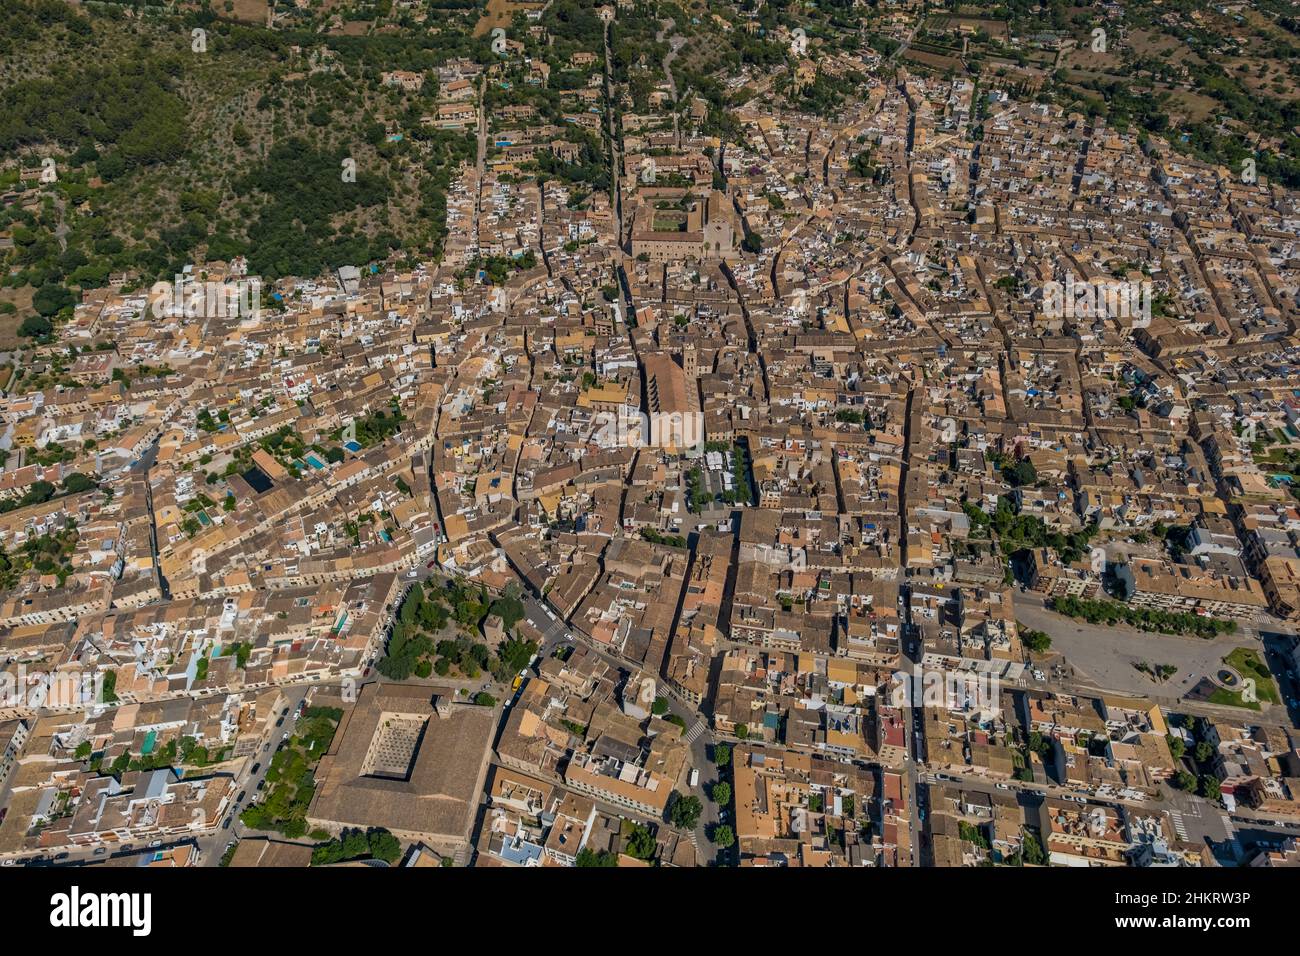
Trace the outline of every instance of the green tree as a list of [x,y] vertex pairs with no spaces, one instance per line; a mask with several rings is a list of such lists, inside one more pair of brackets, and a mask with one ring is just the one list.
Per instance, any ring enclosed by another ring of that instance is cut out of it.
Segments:
[[1051,638],[1045,632],[1033,629],[1020,629],[1019,633],[1023,644],[1035,653],[1044,653],[1051,647]]
[[701,801],[693,795],[685,795],[677,794],[670,808],[669,817],[673,826],[683,829],[690,830],[696,826],[703,809]]
[[964,841],[969,842],[984,849],[989,849],[990,843],[981,826],[971,824],[963,820],[958,822],[958,830],[960,838]]
[[713,758],[715,765],[720,768],[724,768],[730,765],[732,753],[729,745],[725,744],[719,744],[714,747]]
[[70,493],[79,493],[91,490],[96,487],[96,482],[91,478],[79,472],[73,472],[63,480],[62,485],[64,491]]
[[730,803],[732,794],[730,785],[725,782],[719,782],[714,784],[711,790],[711,796],[714,802],[720,806],[725,807]]
[[649,860],[653,858],[657,845],[654,837],[647,827],[638,824],[632,826],[625,845],[625,851],[632,857],[643,860]]
[[721,848],[725,849],[734,845],[735,841],[735,837],[733,829],[728,825],[722,824],[715,827],[711,836],[712,842]]
[[39,288],[33,297],[32,306],[41,316],[50,317],[56,315],[64,309],[74,306],[78,298],[64,286],[54,283],[46,283]]
[[1041,865],[1047,861],[1042,845],[1036,833],[1026,828],[1023,833],[1023,859],[1026,864],[1035,865]]
[[1201,775],[1200,782],[1200,790],[1202,795],[1208,799],[1216,801],[1221,800],[1221,785],[1219,780],[1212,775]]
[[391,864],[397,862],[401,855],[401,847],[400,842],[395,836],[385,829],[375,829],[369,833],[369,844],[371,855],[375,858]]
[[419,613],[424,600],[424,594],[420,582],[416,581],[412,585],[410,590],[399,611],[399,619],[403,625],[410,626],[414,624]]
[[1023,458],[1005,470],[1004,474],[1012,485],[1017,487],[1033,484],[1037,479],[1036,470],[1032,462],[1027,458]]
[[525,609],[518,595],[508,591],[492,603],[489,609],[489,613],[496,614],[501,617],[505,630],[511,630],[518,621],[525,617]]
[[28,316],[20,325],[18,331],[19,335],[29,338],[39,338],[49,334],[53,327],[49,320],[40,316]]

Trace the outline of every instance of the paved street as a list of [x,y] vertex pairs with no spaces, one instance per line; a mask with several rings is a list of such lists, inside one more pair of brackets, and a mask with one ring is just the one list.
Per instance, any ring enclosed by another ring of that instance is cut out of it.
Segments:
[[[1094,625],[1063,616],[1045,608],[1036,594],[1016,594],[1016,613],[1018,621],[1032,628],[1046,632],[1052,638],[1052,651],[1060,654],[1075,668],[1077,682],[1101,689],[1139,695],[1157,695],[1179,699],[1221,663],[1223,657],[1237,647],[1259,647],[1254,630],[1240,627],[1236,633],[1211,640],[1191,636],[1169,635],[1139,631],[1129,628]],[[1179,669],[1168,681],[1157,683],[1133,665],[1142,661],[1153,667],[1164,663]]]
[[272,722],[269,732],[259,744],[257,752],[244,759],[236,779],[236,798],[228,807],[218,828],[199,835],[177,835],[150,842],[94,845],[62,851],[53,859],[43,852],[27,852],[7,855],[2,859],[25,865],[48,863],[64,866],[87,864],[141,850],[147,847],[160,849],[185,843],[194,843],[199,851],[198,864],[204,866],[217,866],[227,844],[233,839],[256,834],[252,831],[245,831],[238,819],[239,812],[255,799],[264,780],[273,755],[283,741],[293,733],[296,727],[295,713],[299,704],[317,685],[302,684],[284,688],[287,704]]
[[[704,717],[680,698],[661,680],[657,681],[658,694],[667,701],[670,712],[685,720],[687,731],[685,737],[691,752],[690,767],[700,769],[699,785],[691,789],[685,780],[678,785],[681,792],[691,792],[701,800],[704,810],[695,831],[695,843],[705,861],[710,860],[715,850],[705,834],[717,821],[717,808],[708,797],[708,790],[716,779],[716,772],[708,757],[708,749],[715,741]],[[539,653],[542,657],[550,656],[563,643],[579,644],[602,659],[609,667],[630,671],[636,667],[609,650],[601,647],[568,629],[550,606],[526,591],[521,596],[526,618],[542,631],[544,638]]]
[[224,817],[220,828],[199,839],[200,866],[217,866],[229,841],[251,835],[272,835],[245,829],[238,818],[243,809],[257,800],[273,756],[283,742],[294,733],[297,725],[296,715],[299,703],[306,698],[311,689],[303,684],[286,690],[287,705],[277,717],[266,740],[255,755],[246,760],[237,781],[239,789]]

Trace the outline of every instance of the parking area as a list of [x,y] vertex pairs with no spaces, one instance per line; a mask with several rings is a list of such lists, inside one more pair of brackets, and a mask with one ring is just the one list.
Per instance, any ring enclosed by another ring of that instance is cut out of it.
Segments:
[[[1241,629],[1236,633],[1211,640],[1188,636],[1170,635],[1139,631],[1130,628],[1093,625],[1066,617],[1046,609],[1036,600],[1017,595],[1016,618],[1024,625],[1047,633],[1052,638],[1052,651],[1060,654],[1075,670],[1075,680],[1098,688],[1130,694],[1181,698],[1209,673],[1218,669],[1225,655],[1237,647],[1259,647],[1252,631]],[[1174,666],[1175,672],[1165,681],[1157,682],[1134,665],[1142,661],[1153,668],[1162,665]]]

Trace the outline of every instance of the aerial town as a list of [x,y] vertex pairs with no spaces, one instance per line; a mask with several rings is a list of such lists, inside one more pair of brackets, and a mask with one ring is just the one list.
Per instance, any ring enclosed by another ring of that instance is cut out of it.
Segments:
[[[505,1],[363,5],[253,2],[168,7],[4,0],[10,23],[39,22],[54,84],[85,31],[124,31],[169,47],[160,67],[81,63],[101,85],[150,100],[137,117],[83,117],[38,84],[6,95],[0,143],[0,864],[4,867],[1300,867],[1300,279],[1300,26],[1291,3],[1041,5],[1061,15],[1026,17],[1025,4]],[[206,69],[216,90],[226,62],[275,64],[251,89],[199,97],[186,71]],[[1101,95],[1113,75],[1150,77],[1151,96]],[[1246,116],[1225,92],[1231,84],[1263,104]]]

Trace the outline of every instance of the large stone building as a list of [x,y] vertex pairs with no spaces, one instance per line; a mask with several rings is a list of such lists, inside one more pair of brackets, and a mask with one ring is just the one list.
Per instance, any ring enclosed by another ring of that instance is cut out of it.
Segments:
[[308,813],[309,824],[336,834],[348,828],[384,827],[402,840],[419,841],[443,855],[454,855],[469,843],[479,794],[485,780],[496,708],[450,703],[450,696],[426,685],[404,684],[363,685],[356,703],[344,716],[329,751],[322,759],[317,772],[318,790]]

